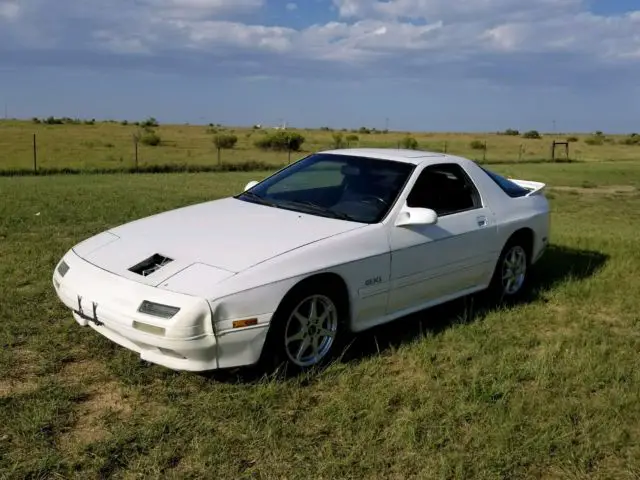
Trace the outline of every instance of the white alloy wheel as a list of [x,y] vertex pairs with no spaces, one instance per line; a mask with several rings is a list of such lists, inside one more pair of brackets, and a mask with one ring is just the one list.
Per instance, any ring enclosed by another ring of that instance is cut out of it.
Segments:
[[335,339],[338,329],[338,311],[332,299],[324,295],[315,294],[306,297],[295,306],[287,321],[284,331],[285,352],[290,361],[300,367],[309,367],[319,364],[330,351]]
[[521,289],[525,281],[527,272],[527,254],[523,247],[519,245],[514,245],[508,250],[503,259],[501,275],[503,292],[504,295],[511,296],[517,294]]

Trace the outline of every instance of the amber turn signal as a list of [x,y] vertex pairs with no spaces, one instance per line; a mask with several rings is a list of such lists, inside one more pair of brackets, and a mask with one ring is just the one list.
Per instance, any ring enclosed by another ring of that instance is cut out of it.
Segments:
[[235,328],[240,328],[255,325],[259,322],[257,318],[253,318],[251,319],[236,320],[232,322],[232,327]]

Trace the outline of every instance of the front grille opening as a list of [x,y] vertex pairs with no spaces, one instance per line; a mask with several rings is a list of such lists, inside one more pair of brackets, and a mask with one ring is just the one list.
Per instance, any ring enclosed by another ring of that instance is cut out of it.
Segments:
[[150,257],[146,259],[134,266],[128,269],[132,272],[140,275],[145,277],[150,275],[174,260],[170,258],[159,254],[155,254]]

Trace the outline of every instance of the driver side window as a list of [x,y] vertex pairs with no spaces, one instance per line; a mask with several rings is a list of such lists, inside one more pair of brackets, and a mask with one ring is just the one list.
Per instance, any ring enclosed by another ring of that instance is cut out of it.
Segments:
[[433,210],[440,216],[481,208],[481,200],[477,189],[463,169],[458,164],[440,164],[426,167],[420,174],[407,199],[407,206],[414,208],[428,208]]

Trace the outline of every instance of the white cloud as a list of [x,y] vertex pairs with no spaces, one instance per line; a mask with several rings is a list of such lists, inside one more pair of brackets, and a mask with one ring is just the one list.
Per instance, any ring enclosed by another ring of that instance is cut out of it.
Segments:
[[554,81],[540,63],[547,56],[563,55],[567,59],[578,59],[557,64],[568,79],[577,64],[582,71],[601,71],[613,64],[640,69],[640,12],[606,16],[589,13],[583,0],[469,0],[463,3],[444,0],[331,0],[337,11],[335,20],[302,28],[241,23],[234,14],[247,14],[271,7],[266,0],[108,0],[98,3],[73,0],[58,0],[58,10],[47,8],[48,0],[21,0],[19,5],[14,1],[0,0],[0,51],[43,49],[95,51],[162,58],[164,62],[181,62],[185,55],[198,55],[213,67],[224,64],[231,71],[234,63],[255,76],[278,70],[278,62],[300,65],[291,73],[302,76],[314,62],[325,72],[329,67],[358,69],[370,77],[383,74],[431,75],[437,67],[439,74],[462,75],[473,70],[474,75],[505,80],[504,70],[517,71],[523,77],[530,74],[543,81]]
[[0,19],[3,18],[10,21],[16,20],[20,14],[21,9],[18,3],[13,1],[1,0],[0,3]]
[[288,3],[287,3],[285,8],[289,11],[293,11],[297,10],[298,6],[296,3],[290,2]]
[[419,19],[430,21],[444,20],[453,22],[470,19],[499,19],[507,17],[530,17],[536,13],[548,17],[562,11],[578,11],[583,4],[583,0],[510,0],[472,0],[462,1],[440,0],[390,0],[386,1],[372,0],[333,0],[333,4],[337,7],[341,18],[367,18],[374,17],[394,19],[404,18]]
[[144,40],[135,36],[126,37],[126,36],[114,35],[110,32],[101,30],[94,33],[93,37],[102,47],[114,53],[131,54],[149,54],[152,52]]
[[264,0],[144,0],[142,3],[147,5],[151,10],[155,10],[160,13],[159,17],[166,19],[191,18],[208,18],[217,15],[231,13],[246,12],[261,8],[264,4]]
[[188,39],[190,46],[204,49],[231,46],[249,49],[261,49],[279,51],[286,51],[291,45],[291,40],[296,34],[296,30],[280,27],[271,27],[255,25],[247,25],[235,22],[215,21],[203,21],[193,22],[175,21],[170,23]]

